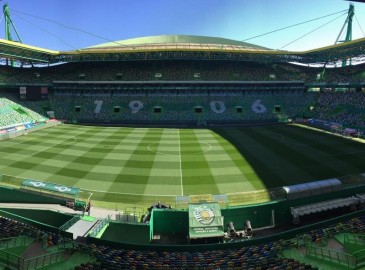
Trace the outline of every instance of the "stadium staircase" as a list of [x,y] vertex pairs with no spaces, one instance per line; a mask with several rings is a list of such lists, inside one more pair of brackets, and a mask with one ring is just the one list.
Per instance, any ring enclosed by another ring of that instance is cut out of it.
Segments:
[[70,227],[65,231],[69,232],[73,234],[73,239],[77,239],[81,237],[86,237],[91,229],[100,222],[99,221],[99,220],[93,217],[87,216],[83,216],[78,220]]
[[56,250],[50,248],[42,242],[37,241],[32,238],[24,236],[19,236],[21,237],[17,237],[2,239],[0,241],[0,269],[14,270],[31,269],[38,269],[46,267],[52,267],[52,265],[65,261],[71,256],[67,250],[61,246],[57,246]]
[[327,270],[348,269],[357,269],[365,265],[365,235],[346,233],[342,233],[331,237],[325,237],[318,241],[312,242],[309,235],[309,239],[303,239],[303,241],[298,241],[296,247],[283,252],[283,257],[294,259],[306,264],[316,265],[321,269]]
[[42,243],[36,241],[29,245],[28,248],[22,253],[22,257],[25,259],[27,259],[29,258],[41,256],[48,253],[48,252],[44,247]]

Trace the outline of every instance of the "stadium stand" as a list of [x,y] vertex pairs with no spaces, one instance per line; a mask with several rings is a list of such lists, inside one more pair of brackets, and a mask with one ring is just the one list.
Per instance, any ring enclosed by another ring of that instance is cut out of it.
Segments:
[[365,110],[365,92],[322,92],[318,100],[316,110],[317,118],[331,122],[335,122],[345,124],[351,126],[361,127],[364,128],[365,126],[364,116]]
[[[116,53],[118,61],[109,61],[108,57],[115,56],[105,51],[104,56],[94,55],[106,58],[101,61],[91,59],[84,50],[85,59],[76,60],[80,53],[71,53],[72,61],[55,65],[24,67],[0,66],[0,129],[46,121],[50,115],[65,122],[78,123],[132,125],[159,124],[168,123],[174,125],[182,123],[189,125],[248,124],[259,122],[285,122],[299,120],[307,121],[318,120],[327,124],[337,123],[344,127],[365,129],[365,89],[364,64],[337,68],[314,67],[291,64],[289,60],[267,60],[263,54],[260,61],[251,60],[255,57],[249,54],[242,56],[250,59],[236,61],[227,59],[236,55],[228,53],[220,60],[219,54],[208,53],[209,59],[202,60],[198,58],[184,59],[185,52],[162,52],[158,54],[140,54],[141,59],[122,58],[123,54]],[[62,235],[62,226],[50,231],[33,220],[30,225],[0,215],[0,263],[10,267],[15,260],[5,260],[7,252],[3,247],[1,240],[6,243],[15,237],[29,237],[47,248],[54,248],[73,253],[78,252],[87,254],[92,260],[71,266],[78,270],[95,269],[246,269],[255,270],[302,269],[317,269],[316,263],[310,264],[289,256],[284,252],[293,249],[303,251],[308,245],[323,248],[322,244],[341,233],[363,234],[365,229],[365,217],[362,213],[341,219],[329,224],[325,221],[317,226],[318,212],[341,211],[334,213],[343,215],[347,211],[362,211],[363,206],[357,198],[355,203],[341,195],[330,194],[331,200],[325,201],[318,197],[296,202],[292,205],[279,196],[274,197],[293,212],[282,209],[276,212],[277,219],[286,222],[274,229],[274,203],[249,207],[258,224],[262,221],[266,230],[262,238],[244,240],[234,239],[226,245],[222,243],[197,247],[179,245],[168,247],[152,243],[154,239],[153,222],[146,224],[133,224],[145,233],[145,243],[128,242],[135,235],[118,232],[122,241],[116,235],[112,240],[102,238],[102,234],[112,230],[108,220],[94,222],[100,226],[95,234],[81,237],[75,243],[70,235]],[[229,218],[241,221],[245,209],[235,206]],[[291,224],[292,214],[294,218],[301,216],[306,225],[302,227]],[[177,239],[175,228],[163,228],[170,231]],[[158,58],[165,54],[172,56],[164,59]],[[258,208],[262,206],[266,210],[259,213]],[[31,96],[33,91],[43,95]],[[362,263],[362,258],[353,265]],[[172,58],[177,55],[183,59]],[[176,216],[172,222],[179,220]],[[323,63],[323,59],[317,61]]]
[[[9,85],[23,83],[53,84],[59,81],[72,83],[50,89],[49,100],[33,101],[20,100],[15,88],[1,90],[1,97],[10,99],[45,116],[48,111],[54,111],[56,118],[74,122],[94,121],[103,122],[144,121],[186,121],[191,122],[272,120],[293,119],[302,117],[309,106],[313,107],[310,117],[330,122],[337,122],[349,127],[364,128],[364,97],[361,87],[355,86],[351,90],[347,84],[360,84],[364,82],[362,73],[364,64],[340,68],[315,68],[282,63],[268,64],[245,62],[212,61],[208,63],[185,60],[166,62],[162,61],[94,63],[71,63],[47,67],[20,68],[1,66],[3,82]],[[127,87],[118,90],[118,83],[105,87],[97,82],[144,82],[159,81],[163,82],[194,81],[225,81],[268,82],[272,81],[283,82],[292,80],[305,82],[305,89],[287,90],[282,85],[277,89],[271,87],[270,92],[251,89],[229,89],[225,86],[220,89],[196,85],[194,90],[181,89],[163,90],[158,86],[155,90],[152,84],[149,88]],[[253,112],[252,106],[258,99],[266,108],[265,112]],[[80,89],[78,82],[96,82]],[[311,87],[318,87],[322,90],[318,93],[308,92]],[[201,107],[201,113],[194,113],[194,107]],[[100,110],[95,111],[97,105],[93,102],[99,102]],[[160,107],[160,112],[156,113],[154,107]],[[242,106],[242,112],[236,112]],[[329,89],[325,84],[332,84]]]
[[8,127],[17,125],[22,124],[40,122],[44,122],[47,118],[33,111],[26,107],[20,105],[8,99],[4,98],[0,98],[0,127]]
[[307,83],[311,83],[320,81],[334,83],[364,82],[363,71],[365,64],[340,68],[327,68],[324,72],[323,68],[308,67],[289,64],[264,64],[252,62],[245,62],[209,61],[209,63],[192,61],[179,61],[163,62],[147,61],[141,62],[136,61],[132,62],[114,62],[96,63],[92,62],[86,63],[70,63],[47,67],[20,68],[5,66],[0,67],[2,71],[0,81],[7,84],[26,83],[51,83],[54,81],[303,81]]
[[[222,249],[202,251],[161,251],[114,248],[110,246],[102,245],[76,243],[70,246],[72,252],[81,252],[88,253],[95,258],[95,262],[83,263],[73,269],[219,269],[317,269],[316,267],[293,259],[285,257],[285,251],[294,248],[298,248],[308,240],[314,244],[319,244],[339,234],[344,232],[356,234],[364,233],[365,223],[365,216],[362,215],[329,225],[316,228],[297,235],[293,238],[286,240],[282,239],[277,241],[251,245],[233,249]],[[35,227],[5,218],[0,217],[0,239],[22,236],[28,236],[40,242],[45,246],[50,247],[60,245],[61,242],[67,240],[54,233],[46,232]],[[300,244],[303,238],[304,242]]]
[[[273,90],[267,93],[258,91],[246,92],[239,91],[230,93],[220,92],[210,92],[206,91],[191,94],[186,92],[144,93],[142,96],[135,93],[117,93],[105,92],[101,94],[97,92],[87,93],[83,93],[77,92],[71,93],[55,91],[53,95],[50,95],[50,106],[54,111],[57,119],[62,119],[84,121],[90,121],[97,120],[106,122],[113,121],[131,120],[136,121],[147,121],[151,120],[158,121],[198,121],[203,119],[206,121],[233,121],[244,120],[248,121],[261,119],[270,120],[276,120],[281,116],[288,118],[298,117],[302,115],[304,109],[316,99],[316,95],[303,93],[302,91],[294,91],[287,93]],[[154,111],[154,107],[161,108],[159,112]],[[120,108],[120,112],[116,113],[114,108]],[[242,112],[237,112],[237,107],[242,108]],[[195,111],[195,108],[201,108],[200,112]]]
[[[115,249],[107,246],[98,246],[94,244],[88,245],[82,245],[76,249],[89,250],[96,259],[96,263],[76,267],[75,269],[207,269],[240,267],[242,269],[248,269],[251,267],[265,267],[262,269],[270,269],[267,267],[277,267],[286,265],[287,261],[277,257],[278,253],[282,247],[279,242],[274,242],[256,246],[246,247],[234,250],[195,252],[162,252]],[[51,233],[47,233],[34,227],[4,218],[0,218],[1,230],[0,238],[6,238],[24,235],[34,238],[39,241],[45,241],[44,245],[50,246],[57,245],[62,241],[62,237]],[[310,266],[292,261],[293,265],[307,268],[304,269],[312,269]]]
[[55,233],[44,231],[36,228],[32,226],[21,223],[4,217],[0,217],[0,239],[21,236],[28,236],[33,238],[40,242],[49,247],[60,244],[63,240],[63,237]]

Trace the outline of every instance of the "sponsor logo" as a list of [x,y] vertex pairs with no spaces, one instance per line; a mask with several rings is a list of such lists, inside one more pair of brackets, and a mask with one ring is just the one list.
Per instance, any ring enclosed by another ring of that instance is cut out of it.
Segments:
[[32,181],[29,183],[35,187],[45,187],[46,185],[47,184],[40,182],[36,182]]
[[208,207],[206,206],[198,206],[200,207],[196,207],[194,211],[194,215],[197,221],[202,224],[205,225],[209,225],[214,221],[215,217],[214,211]]
[[62,186],[55,186],[54,189],[58,190],[60,192],[69,192],[72,190],[70,188]]
[[48,185],[48,189],[58,190],[56,191],[60,192],[71,192],[71,188],[70,188],[63,186],[56,186],[51,185],[51,187],[49,184],[38,181],[31,181],[29,184],[35,187],[40,188],[47,188]]

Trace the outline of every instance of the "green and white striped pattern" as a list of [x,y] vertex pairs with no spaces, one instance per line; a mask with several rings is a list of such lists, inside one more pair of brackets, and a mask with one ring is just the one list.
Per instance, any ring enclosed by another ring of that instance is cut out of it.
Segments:
[[281,125],[272,126],[202,129],[149,128],[126,128],[62,125],[9,140],[0,142],[0,174],[34,179],[77,187],[94,193],[94,200],[120,203],[146,204],[157,201],[174,202],[176,196],[185,195],[241,193],[277,187],[284,185],[311,181],[365,172],[365,144],[359,143],[323,133],[298,127]]

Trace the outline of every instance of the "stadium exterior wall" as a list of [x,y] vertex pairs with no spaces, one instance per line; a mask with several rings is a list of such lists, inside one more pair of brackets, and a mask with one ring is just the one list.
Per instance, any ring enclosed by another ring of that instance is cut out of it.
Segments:
[[[68,238],[72,238],[72,233],[64,231],[62,231],[57,227],[44,223],[28,218],[9,212],[9,209],[3,209],[5,210],[0,210],[0,216],[13,220],[26,224],[30,225],[37,228],[45,231],[49,231],[54,233],[58,233]],[[62,215],[64,215],[60,213],[56,214]]]
[[165,210],[155,209],[152,222],[155,234],[166,233],[170,234],[175,233],[179,233],[188,234],[189,229],[187,225],[189,221],[188,211],[171,211]]
[[114,239],[120,235],[122,235],[124,243],[129,244],[144,244],[149,243],[150,235],[150,225],[143,223],[120,223],[110,222],[108,228],[103,234],[102,239],[108,241],[114,241]]
[[32,209],[12,208],[0,208],[0,210],[6,211],[6,212],[32,220],[49,225],[53,227],[59,228],[60,227],[68,221],[73,218],[73,216],[69,214],[65,214],[53,211],[47,210]]
[[40,196],[40,195],[27,192],[20,191],[20,190],[8,187],[0,187],[0,203],[27,203],[32,204],[30,203],[43,204],[60,204],[64,201],[63,200],[44,196]]

